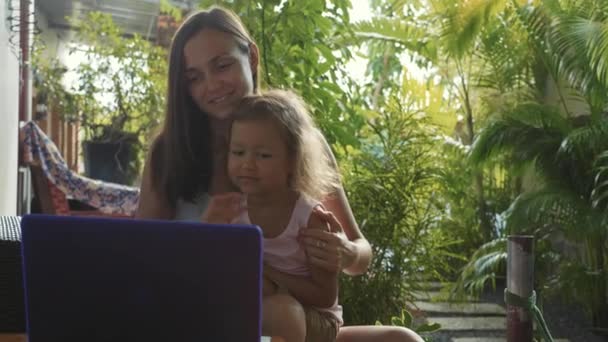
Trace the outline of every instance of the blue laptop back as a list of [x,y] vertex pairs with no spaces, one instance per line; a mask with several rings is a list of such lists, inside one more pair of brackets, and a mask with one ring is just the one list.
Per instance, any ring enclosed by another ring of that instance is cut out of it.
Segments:
[[30,342],[57,341],[67,342],[98,341],[259,341],[261,328],[261,231],[256,226],[212,225],[179,222],[31,215],[22,219],[23,262],[28,335]]

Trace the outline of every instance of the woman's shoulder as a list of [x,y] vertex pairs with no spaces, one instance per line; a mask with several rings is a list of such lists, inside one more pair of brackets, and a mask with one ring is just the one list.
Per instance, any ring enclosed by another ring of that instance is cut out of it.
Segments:
[[322,206],[322,202],[308,195],[302,193],[299,196],[296,203],[296,207],[308,208],[312,209],[317,206]]
[[171,219],[174,214],[174,210],[169,202],[162,185],[160,168],[163,164],[159,153],[161,140],[157,137],[151,146],[144,168],[142,179],[140,197],[137,214],[138,218]]

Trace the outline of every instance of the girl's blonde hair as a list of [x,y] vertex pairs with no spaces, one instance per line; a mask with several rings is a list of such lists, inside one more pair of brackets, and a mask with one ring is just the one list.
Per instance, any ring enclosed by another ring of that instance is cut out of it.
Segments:
[[321,199],[327,195],[333,193],[340,185],[339,175],[328,146],[319,130],[315,124],[304,101],[297,95],[291,91],[279,90],[269,90],[262,93],[244,97],[233,115],[234,122],[238,121],[261,120],[273,120],[281,129],[289,156],[294,160],[294,172],[290,180],[290,187],[297,192],[316,199]]

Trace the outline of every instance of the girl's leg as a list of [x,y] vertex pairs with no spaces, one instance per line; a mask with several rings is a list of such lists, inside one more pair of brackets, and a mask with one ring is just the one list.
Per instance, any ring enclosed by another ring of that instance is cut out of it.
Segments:
[[387,326],[342,326],[339,331],[336,342],[372,342],[376,341],[391,342],[425,342],[421,337],[411,330],[403,327]]
[[289,295],[285,294],[277,294],[269,296],[263,298],[262,311],[263,311],[262,324],[262,331],[263,335],[283,337],[288,342],[304,342],[306,335],[306,318],[304,310],[302,306],[296,299]]

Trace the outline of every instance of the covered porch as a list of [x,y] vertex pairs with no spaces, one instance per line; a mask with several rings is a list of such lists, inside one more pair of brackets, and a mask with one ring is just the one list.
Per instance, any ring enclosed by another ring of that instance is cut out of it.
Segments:
[[[1,81],[0,101],[3,105],[2,118],[4,123],[0,128],[0,159],[3,160],[0,169],[0,215],[22,215],[30,212],[34,188],[30,169],[23,159],[23,151],[20,145],[19,132],[26,122],[32,121],[47,135],[56,146],[70,169],[77,173],[82,173],[84,168],[82,160],[82,128],[77,121],[66,120],[61,113],[50,106],[34,84],[41,81],[32,69],[32,48],[34,40],[43,44],[46,48],[41,60],[55,58],[65,64],[74,63],[74,57],[70,55],[69,45],[74,36],[73,28],[67,17],[82,19],[89,13],[94,11],[109,14],[126,35],[138,34],[147,40],[156,44],[167,44],[168,40],[166,32],[159,27],[161,0],[140,0],[132,1],[110,0],[47,0],[43,1],[25,0],[5,0],[6,6],[0,7],[0,19],[3,23],[0,30],[0,39],[8,44],[0,45],[0,68],[4,76]],[[186,11],[194,6],[194,0],[176,0],[169,3]]]

